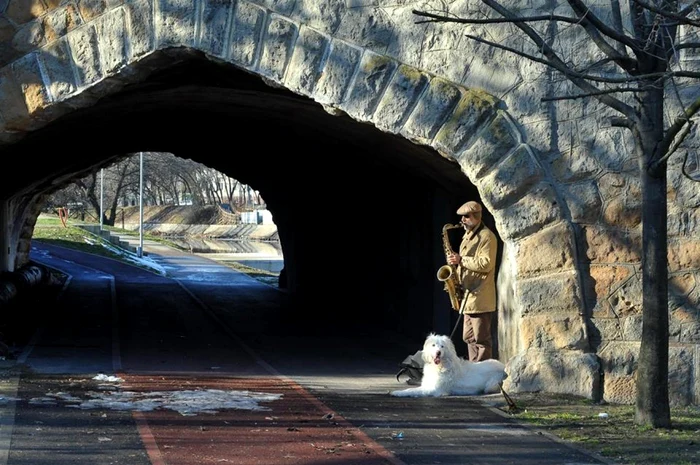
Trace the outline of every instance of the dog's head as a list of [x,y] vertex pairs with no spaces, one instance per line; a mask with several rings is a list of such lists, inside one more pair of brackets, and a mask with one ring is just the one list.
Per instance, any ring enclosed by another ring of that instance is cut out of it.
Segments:
[[449,336],[431,333],[425,340],[422,353],[425,364],[432,364],[439,365],[444,362],[453,360],[456,356],[456,350]]

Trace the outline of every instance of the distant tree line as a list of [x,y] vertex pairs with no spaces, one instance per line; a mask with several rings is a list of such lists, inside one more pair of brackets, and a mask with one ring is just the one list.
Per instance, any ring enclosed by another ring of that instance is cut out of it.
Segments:
[[[179,158],[169,153],[153,152],[143,152],[143,205],[193,205],[197,206],[218,205],[228,209],[233,213],[263,207],[265,203],[257,191],[222,173],[195,161]],[[92,173],[53,193],[47,200],[45,210],[54,211],[59,208],[67,208],[73,217],[78,216],[82,220],[100,221],[100,211],[102,211],[102,224],[113,226],[120,207],[138,206],[140,197],[140,154],[134,154],[106,168]]]

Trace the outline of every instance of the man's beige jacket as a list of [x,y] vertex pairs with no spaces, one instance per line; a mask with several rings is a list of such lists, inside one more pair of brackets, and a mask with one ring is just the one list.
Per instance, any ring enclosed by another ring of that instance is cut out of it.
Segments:
[[466,231],[462,239],[459,250],[460,260],[457,270],[464,292],[464,296],[461,304],[460,313],[472,314],[477,313],[485,313],[495,311],[496,307],[495,272],[497,249],[497,240],[494,233],[482,222],[472,231]]

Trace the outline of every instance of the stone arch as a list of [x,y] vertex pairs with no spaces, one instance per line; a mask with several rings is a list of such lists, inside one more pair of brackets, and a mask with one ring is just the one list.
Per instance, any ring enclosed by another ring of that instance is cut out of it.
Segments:
[[[158,66],[161,58],[196,49],[212,60],[230,64],[262,77],[269,85],[283,87],[322,104],[330,114],[344,114],[438,151],[444,157],[455,161],[479,191],[486,208],[492,213],[506,249],[503,266],[517,304],[498,310],[516,322],[517,334],[509,351],[509,384],[515,389],[533,390],[543,388],[592,396],[596,388],[597,358],[588,352],[587,327],[575,229],[554,180],[539,161],[537,153],[525,142],[515,122],[492,95],[462,86],[347,41],[250,1],[214,0],[184,3],[137,0],[110,7],[108,3],[81,5],[79,14],[73,4],[56,7],[51,15],[80,19],[69,23],[45,44],[0,69],[0,143],[11,143],[73,109],[89,106],[94,99],[111,93]],[[575,389],[557,383],[576,380]]]

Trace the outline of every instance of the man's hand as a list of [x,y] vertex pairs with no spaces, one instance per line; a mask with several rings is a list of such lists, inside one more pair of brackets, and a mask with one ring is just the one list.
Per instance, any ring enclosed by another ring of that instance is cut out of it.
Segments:
[[447,263],[450,265],[458,265],[460,262],[460,257],[459,255],[455,253],[452,253],[447,256]]

